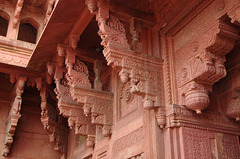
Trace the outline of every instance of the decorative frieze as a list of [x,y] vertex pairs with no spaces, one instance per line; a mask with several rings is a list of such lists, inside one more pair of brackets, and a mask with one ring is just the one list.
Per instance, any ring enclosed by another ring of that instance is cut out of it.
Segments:
[[[205,39],[200,41],[193,47],[193,52],[198,51],[199,53],[194,57],[187,61],[184,66],[183,66],[179,75],[179,89],[180,95],[184,98],[181,104],[185,105],[190,109],[196,111],[196,113],[200,114],[202,110],[208,107],[210,101],[208,94],[211,90],[213,84],[222,78],[226,76],[226,70],[224,65],[225,59],[225,55],[230,52],[233,48],[236,42],[239,38],[238,34],[239,32],[237,28],[226,22],[219,20],[204,33],[199,39]],[[198,43],[201,43],[201,48],[198,48]]]
[[10,81],[14,83],[16,81],[16,83],[14,89],[14,95],[12,104],[7,121],[6,122],[6,131],[4,144],[2,156],[7,156],[10,152],[11,147],[13,142],[13,138],[15,134],[16,126],[17,128],[18,121],[21,116],[20,112],[22,103],[22,94],[24,91],[24,86],[27,79],[26,77],[18,77],[17,79],[15,78],[17,77],[10,79],[12,80]]

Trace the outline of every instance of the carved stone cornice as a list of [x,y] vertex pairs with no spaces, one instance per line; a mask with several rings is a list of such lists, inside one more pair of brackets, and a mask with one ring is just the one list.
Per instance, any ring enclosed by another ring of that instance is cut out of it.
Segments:
[[209,98],[208,93],[211,89],[213,84],[222,78],[226,76],[226,70],[224,65],[225,59],[225,55],[231,51],[235,45],[235,41],[239,39],[238,33],[239,33],[238,29],[230,24],[223,21],[219,20],[212,26],[203,34],[198,39],[205,39],[199,42],[201,46],[198,54],[194,57],[187,61],[181,70],[182,70],[179,76],[179,90],[180,94],[183,98],[182,104],[187,106],[190,109],[196,111],[199,115],[201,112],[201,110],[205,109],[209,104]]
[[[27,79],[26,77],[18,77],[14,89],[14,96],[10,112],[8,118],[6,122],[6,132],[4,144],[2,156],[7,156],[10,152],[11,146],[13,142],[13,138],[15,134],[16,126],[17,128],[18,121],[21,116],[20,111],[21,110],[22,98],[21,96],[24,90],[24,86]],[[14,80],[13,82],[15,82]]]
[[210,130],[218,132],[233,134],[239,135],[240,133],[239,131],[240,127],[238,123],[234,121],[219,113],[213,112],[206,112],[203,114],[197,114],[183,106],[176,105],[172,105],[168,107],[167,106],[166,113],[166,128],[181,127],[187,127],[201,129],[206,130]]
[[[162,101],[159,94],[161,85],[161,77],[163,61],[160,59],[132,51],[128,42],[126,38],[126,32],[123,24],[115,17],[110,14],[108,9],[103,5],[98,8],[96,14],[96,18],[98,22],[99,28],[99,34],[102,40],[102,44],[104,47],[103,53],[106,59],[109,66],[115,67],[120,70],[119,75],[123,83],[130,81],[131,85],[131,93],[134,93],[143,96],[143,102],[144,108],[149,109],[160,106]],[[131,29],[134,31],[134,28]]]
[[67,142],[68,132],[68,128],[63,125],[63,117],[58,114],[58,112],[55,107],[48,102],[49,94],[47,87],[47,84],[43,84],[43,89],[42,87],[40,91],[41,101],[41,122],[43,123],[44,129],[46,129],[49,134],[50,143],[51,142],[55,143],[54,150],[58,151],[61,156],[61,157],[59,158],[64,159],[66,158],[67,148]]
[[[90,116],[86,116],[84,113],[83,109],[83,105],[78,104],[76,101],[75,102],[71,96],[70,89],[70,88],[67,83],[68,83],[67,79],[65,77],[64,69],[61,67],[57,66],[55,70],[55,79],[56,87],[55,92],[57,96],[58,102],[58,107],[61,115],[62,115],[67,118],[68,118],[68,124],[71,130],[74,126],[75,128],[75,134],[80,135],[87,136],[87,141],[86,143],[88,147],[93,147],[95,140],[96,130],[96,126],[91,123],[91,119]],[[56,81],[60,80],[59,81],[59,82]]]

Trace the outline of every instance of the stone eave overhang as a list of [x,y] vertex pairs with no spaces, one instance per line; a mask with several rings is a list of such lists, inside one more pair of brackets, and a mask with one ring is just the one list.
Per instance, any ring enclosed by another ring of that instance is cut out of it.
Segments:
[[32,70],[41,71],[45,70],[47,62],[55,56],[57,52],[57,46],[59,43],[68,44],[69,37],[73,34],[76,34],[80,36],[93,16],[94,15],[90,13],[85,5],[85,0],[71,0],[71,4],[68,0],[59,0],[54,9],[51,16],[42,33],[36,45],[32,55],[27,66],[27,68]]

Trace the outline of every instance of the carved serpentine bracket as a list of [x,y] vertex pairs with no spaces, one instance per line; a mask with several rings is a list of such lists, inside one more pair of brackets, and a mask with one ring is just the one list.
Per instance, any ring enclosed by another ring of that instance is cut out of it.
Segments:
[[[160,99],[161,95],[159,95],[161,91],[161,76],[163,64],[163,60],[135,52],[131,50],[127,40],[124,25],[115,17],[110,14],[108,8],[105,8],[104,6],[100,6],[96,12],[96,18],[98,22],[99,27],[99,31],[98,33],[102,39],[101,43],[104,47],[103,53],[109,65],[116,67],[120,69],[119,75],[123,83],[130,82],[131,86],[130,92],[140,95],[143,97],[144,108],[148,109],[155,108],[162,105],[162,100]],[[139,43],[136,39],[138,35],[134,29],[131,29],[132,34],[133,34],[136,44]],[[134,25],[133,21],[131,25]]]
[[86,143],[87,147],[93,147],[95,142],[96,130],[96,126],[91,123],[91,119],[90,116],[86,116],[84,113],[83,109],[83,105],[78,104],[71,96],[70,89],[68,82],[65,75],[66,71],[66,69],[62,67],[58,66],[56,66],[55,71],[55,75],[54,77],[56,85],[55,93],[56,93],[58,101],[58,107],[60,111],[60,114],[67,118],[68,118],[68,124],[71,130],[75,125],[75,134],[80,135],[87,136]]
[[56,109],[55,105],[51,105],[48,101],[49,95],[49,91],[45,82],[43,85],[43,86],[40,91],[41,101],[41,122],[43,123],[44,129],[46,129],[49,134],[50,143],[51,142],[55,143],[54,150],[58,151],[61,156],[61,157],[59,158],[64,159],[66,158],[67,148],[67,142],[68,132],[68,128],[63,125],[63,117],[60,115],[58,113]]
[[209,28],[206,32],[199,37],[199,39],[205,39],[201,41],[202,50],[201,48],[198,55],[193,58],[187,61],[183,67],[179,77],[180,79],[179,90],[180,94],[183,98],[182,104],[192,110],[196,111],[197,114],[200,114],[202,110],[206,108],[209,104],[209,99],[208,92],[211,91],[213,84],[222,78],[226,76],[226,72],[224,64],[225,60],[225,55],[231,51],[235,45],[235,41],[239,39],[238,33],[239,33],[238,29],[232,25],[221,20],[218,20],[214,25]]
[[[15,86],[14,90],[15,96],[13,100],[12,105],[8,118],[6,122],[6,133],[5,138],[3,151],[2,155],[5,156],[7,156],[10,152],[11,146],[13,142],[13,136],[14,136],[18,121],[21,116],[20,111],[21,110],[22,98],[21,96],[24,91],[24,86],[27,79],[26,77],[18,77]],[[15,83],[15,81],[16,79],[11,78],[11,82]]]

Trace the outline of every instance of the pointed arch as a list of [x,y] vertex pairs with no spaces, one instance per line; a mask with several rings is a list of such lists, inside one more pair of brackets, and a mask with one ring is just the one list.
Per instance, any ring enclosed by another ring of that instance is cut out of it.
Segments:
[[25,18],[21,20],[19,27],[18,38],[16,39],[32,43],[36,43],[37,35],[39,27],[39,25],[34,19],[30,18]]

